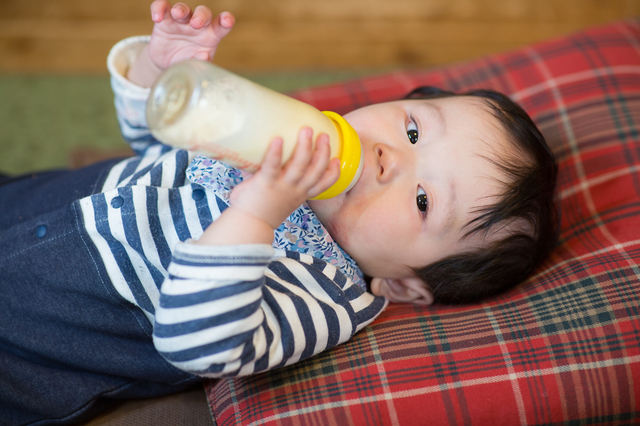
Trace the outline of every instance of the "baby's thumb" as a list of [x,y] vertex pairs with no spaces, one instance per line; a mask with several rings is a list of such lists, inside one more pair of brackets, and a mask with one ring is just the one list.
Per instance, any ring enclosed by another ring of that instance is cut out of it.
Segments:
[[198,52],[195,56],[194,54],[194,59],[202,61],[210,61],[211,59],[211,58],[208,52],[204,51],[200,52]]

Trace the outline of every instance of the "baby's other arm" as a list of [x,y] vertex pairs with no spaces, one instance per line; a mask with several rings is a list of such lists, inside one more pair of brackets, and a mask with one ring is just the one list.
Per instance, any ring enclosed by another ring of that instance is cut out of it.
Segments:
[[158,74],[174,63],[190,59],[197,59],[205,61],[211,61],[220,42],[230,31],[236,20],[230,12],[222,12],[214,19],[211,10],[205,6],[198,6],[192,11],[190,7],[183,3],[177,3],[172,7],[167,0],[156,0],[151,5],[151,17],[155,24],[149,42],[142,50],[137,58],[132,64],[127,74],[127,78],[134,83],[142,87],[150,87]]
[[179,3],[172,7],[167,0],[158,0],[151,4],[151,15],[155,23],[152,35],[148,37],[131,37],[116,44],[109,55],[108,67],[112,77],[111,82],[115,97],[116,114],[123,137],[138,155],[144,155],[149,149],[162,145],[151,134],[147,126],[145,111],[149,87],[160,72],[175,62],[193,58],[198,59],[211,60],[222,38],[227,35],[233,26],[235,19],[231,13],[225,11],[213,19],[211,10],[204,6],[199,6],[193,11],[183,3]]

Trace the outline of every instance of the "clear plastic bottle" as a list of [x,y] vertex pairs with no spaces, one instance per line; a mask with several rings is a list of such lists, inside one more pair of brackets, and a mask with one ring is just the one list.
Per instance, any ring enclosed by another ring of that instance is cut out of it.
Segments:
[[217,159],[234,167],[253,173],[259,168],[271,140],[277,136],[283,137],[283,161],[287,160],[294,150],[300,129],[304,126],[312,127],[315,136],[324,132],[329,136],[332,158],[337,157],[341,159],[341,173],[338,182],[321,194],[316,199],[330,198],[350,189],[359,178],[363,165],[362,149],[357,133],[340,115],[328,111],[322,112],[307,104],[267,88],[206,62],[191,60],[172,65],[160,75],[152,87],[147,104],[147,121],[152,134],[163,143]]

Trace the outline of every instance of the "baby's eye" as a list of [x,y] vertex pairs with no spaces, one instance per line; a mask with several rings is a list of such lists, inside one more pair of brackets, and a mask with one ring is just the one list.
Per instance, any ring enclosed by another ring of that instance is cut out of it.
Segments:
[[415,123],[412,119],[407,126],[407,134],[410,141],[413,144],[417,143],[417,142],[419,138],[419,134]]
[[428,201],[427,196],[424,190],[420,187],[418,187],[417,196],[416,200],[418,208],[422,213],[426,213],[428,209]]

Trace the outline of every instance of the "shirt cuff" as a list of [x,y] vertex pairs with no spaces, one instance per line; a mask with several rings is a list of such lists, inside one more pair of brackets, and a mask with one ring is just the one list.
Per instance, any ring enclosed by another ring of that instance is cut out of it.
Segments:
[[273,247],[268,244],[250,244],[217,246],[213,245],[198,245],[189,240],[177,244],[174,250],[172,261],[168,269],[170,275],[185,279],[210,280],[227,280],[242,281],[255,280],[261,278],[274,255]]
[[125,78],[132,63],[138,56],[140,52],[150,40],[150,36],[134,36],[122,40],[113,46],[107,58],[107,67],[111,75],[113,86],[119,86],[131,99],[146,100],[149,94],[150,88],[145,88],[137,85]]

